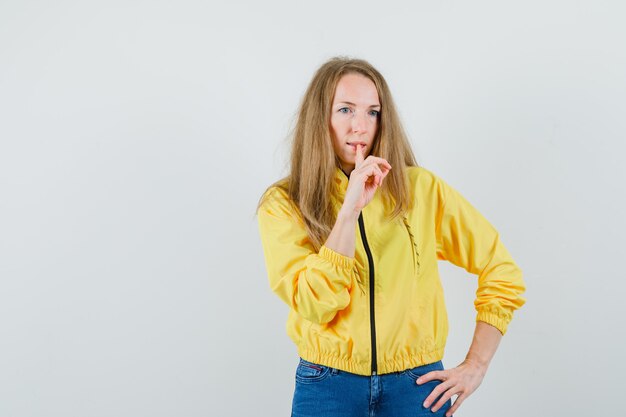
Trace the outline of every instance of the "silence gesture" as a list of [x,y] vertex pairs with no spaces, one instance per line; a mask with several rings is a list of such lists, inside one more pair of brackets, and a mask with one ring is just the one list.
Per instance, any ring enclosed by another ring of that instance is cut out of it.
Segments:
[[364,159],[363,154],[363,146],[357,143],[356,150],[355,167],[351,173],[342,209],[347,210],[357,215],[372,199],[378,187],[382,186],[382,182],[392,167],[385,159],[371,155]]

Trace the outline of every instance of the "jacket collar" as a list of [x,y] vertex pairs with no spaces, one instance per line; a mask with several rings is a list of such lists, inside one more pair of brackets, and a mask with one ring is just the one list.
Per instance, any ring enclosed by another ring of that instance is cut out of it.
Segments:
[[335,172],[335,176],[334,180],[336,185],[337,185],[340,190],[345,191],[347,188],[349,180],[349,176],[340,168],[336,166]]

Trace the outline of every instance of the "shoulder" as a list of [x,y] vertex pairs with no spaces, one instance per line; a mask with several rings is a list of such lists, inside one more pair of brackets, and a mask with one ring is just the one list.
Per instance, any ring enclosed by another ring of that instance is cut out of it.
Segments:
[[262,201],[268,201],[272,199],[277,199],[284,200],[289,198],[287,188],[285,184],[274,183],[266,189],[262,196]]
[[259,213],[267,214],[275,216],[282,216],[287,215],[290,217],[297,211],[295,205],[291,199],[288,192],[288,184],[286,180],[282,180],[273,184],[266,189],[261,198],[258,209]]
[[432,171],[422,166],[410,166],[406,168],[407,176],[411,185],[413,188],[428,189],[433,189],[437,187],[441,181],[441,178]]
[[406,170],[411,190],[412,197],[440,209],[443,205],[446,199],[447,191],[448,187],[446,182],[439,176],[430,169],[420,166],[409,166]]

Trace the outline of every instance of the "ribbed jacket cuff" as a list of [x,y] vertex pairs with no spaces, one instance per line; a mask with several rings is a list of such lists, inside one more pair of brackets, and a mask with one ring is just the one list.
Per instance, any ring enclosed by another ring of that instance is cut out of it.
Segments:
[[505,334],[510,320],[500,317],[500,316],[489,311],[484,310],[478,312],[476,317],[476,321],[481,321],[489,324],[497,328],[503,336]]
[[354,265],[355,259],[341,254],[323,245],[322,245],[319,252],[319,255],[339,267],[347,269],[351,269]]

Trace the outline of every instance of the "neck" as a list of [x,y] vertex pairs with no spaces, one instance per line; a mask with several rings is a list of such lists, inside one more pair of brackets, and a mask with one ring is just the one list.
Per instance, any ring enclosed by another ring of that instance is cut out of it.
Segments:
[[349,177],[351,173],[354,169],[355,168],[354,165],[349,165],[347,166],[342,164],[340,168],[344,174],[346,174],[347,177]]

